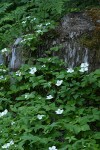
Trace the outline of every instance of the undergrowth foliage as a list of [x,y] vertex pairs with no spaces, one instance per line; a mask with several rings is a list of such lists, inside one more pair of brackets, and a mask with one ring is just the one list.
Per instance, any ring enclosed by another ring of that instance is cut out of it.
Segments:
[[100,135],[99,128],[100,124],[99,122],[100,116],[99,105],[100,95],[99,91],[100,85],[100,70],[96,70],[95,72],[89,73],[84,72],[80,72],[80,67],[76,68],[73,70],[65,70],[63,67],[63,62],[56,57],[52,57],[48,58],[39,58],[35,64],[30,66],[28,65],[23,65],[19,71],[8,74],[8,71],[5,66],[1,65],[0,68],[0,130],[1,134],[0,141],[0,149],[9,148],[9,150],[46,150],[80,150],[99,150],[99,139]]
[[[99,0],[88,0],[90,1],[82,0],[84,1],[76,0],[0,0],[0,49],[4,48],[2,47],[12,46],[10,45],[13,41],[13,40],[17,38],[26,32],[26,30],[23,30],[23,28],[22,21],[26,19],[26,17],[31,16],[32,18],[37,17],[35,18],[39,18],[40,21],[44,21],[44,23],[47,19],[52,20],[58,21],[60,17],[69,12],[76,12],[86,8],[94,7],[95,6],[99,6]],[[32,31],[27,31],[30,32]],[[9,46],[8,44],[9,42]]]

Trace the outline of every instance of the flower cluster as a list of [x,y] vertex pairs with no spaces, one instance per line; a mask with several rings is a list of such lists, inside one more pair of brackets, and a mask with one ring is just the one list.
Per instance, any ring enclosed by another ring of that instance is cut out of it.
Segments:
[[6,108],[4,111],[0,113],[0,117],[1,117],[7,114],[8,112],[8,110]]
[[90,65],[86,62],[87,63],[82,63],[80,67],[82,68],[78,71],[83,72],[88,71],[88,66]]
[[[62,109],[58,109],[54,112],[59,115],[60,114],[62,114],[64,110]],[[40,121],[45,115],[42,115],[38,114],[37,117]]]
[[4,149],[8,149],[12,144],[13,146],[14,142],[12,139],[10,142],[3,145],[2,148]]

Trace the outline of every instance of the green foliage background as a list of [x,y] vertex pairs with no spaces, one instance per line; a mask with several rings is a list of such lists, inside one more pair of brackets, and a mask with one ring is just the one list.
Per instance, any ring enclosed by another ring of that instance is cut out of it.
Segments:
[[[18,72],[14,72],[10,73],[9,68],[3,65],[0,65],[0,113],[7,109],[8,113],[2,117],[0,117],[0,148],[1,150],[3,145],[13,140],[14,144],[9,147],[9,150],[46,150],[55,145],[58,150],[100,150],[100,142],[99,144],[100,136],[99,128],[100,126],[100,113],[99,109],[100,95],[100,70],[90,73],[80,73],[79,71],[80,67],[76,68],[73,73],[68,73],[65,68],[63,61],[56,57],[52,57],[51,52],[59,50],[59,47],[54,47],[46,51],[46,57],[42,58],[30,58],[31,63],[26,64],[21,67],[19,71],[22,75],[18,75]],[[1,0],[0,5],[0,47],[1,51],[5,47],[10,49],[16,38],[23,37],[24,41],[21,43],[24,48],[25,52],[29,50],[33,52],[38,51],[38,46],[43,44],[42,36],[46,33],[48,33],[55,28],[61,16],[62,16],[66,13],[76,11],[93,7],[98,7],[99,1],[97,0],[82,1],[78,0],[18,0]],[[36,73],[32,75],[29,72],[31,67],[36,67],[37,69]],[[55,111],[59,108],[64,110],[62,114],[58,114],[57,115]],[[63,82],[60,86],[56,86],[57,80],[63,80]],[[40,121],[37,116],[37,115],[44,115]],[[52,95],[54,97],[49,100],[47,98],[48,95]]]

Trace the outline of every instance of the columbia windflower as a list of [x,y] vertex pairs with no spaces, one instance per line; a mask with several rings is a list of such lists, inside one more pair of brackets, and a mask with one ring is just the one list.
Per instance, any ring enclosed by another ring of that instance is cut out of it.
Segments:
[[22,39],[20,43],[22,43],[26,42],[26,39],[23,39],[23,41]]
[[3,145],[2,148],[4,149],[8,149],[12,144],[13,146],[14,142],[12,139],[10,142]]
[[38,19],[34,17],[33,20],[34,20]]
[[14,125],[16,123],[13,121],[12,120],[11,125]]
[[2,75],[1,74],[0,79],[1,81],[3,79],[4,80],[8,79]]
[[80,67],[82,68],[78,71],[83,72],[88,71],[88,66],[90,65],[86,62],[87,63],[82,63]]
[[17,76],[21,76],[21,71],[18,70],[16,73]]
[[38,19],[34,17],[33,20],[32,18],[30,22],[32,23],[36,20]]
[[48,150],[59,150],[55,147],[57,146],[53,146],[48,148],[50,149]]
[[42,64],[42,68],[45,68],[46,67],[45,63],[43,66]]
[[45,24],[46,26],[50,25],[50,22],[49,22]]
[[51,95],[49,95],[45,98],[48,99],[52,99],[54,97]]
[[63,80],[57,80],[56,86],[60,86],[63,82]]
[[41,24],[39,25],[36,26],[40,28],[44,25]]
[[25,94],[25,99],[28,99],[29,98],[29,94]]
[[69,73],[73,73],[75,71],[71,68],[67,68],[67,72]]
[[32,69],[31,67],[29,73],[31,74],[35,74],[36,70],[37,71],[36,67],[32,67]]
[[42,30],[38,30],[35,32],[39,33],[42,33]]
[[22,24],[25,24],[26,22],[27,21],[22,21]]
[[3,112],[0,112],[0,117],[4,116],[5,115],[9,112],[8,111],[6,108]]
[[58,109],[54,112],[56,112],[56,114],[62,114],[64,110],[62,109]]
[[45,115],[42,115],[38,114],[37,117],[40,121]]
[[32,16],[27,16],[26,19],[28,19]]

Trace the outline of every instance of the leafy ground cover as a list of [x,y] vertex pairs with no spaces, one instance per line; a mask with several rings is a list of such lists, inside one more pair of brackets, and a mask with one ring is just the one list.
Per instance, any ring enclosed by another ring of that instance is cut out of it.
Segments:
[[8,75],[8,70],[2,64],[0,67],[0,105],[0,129],[1,135],[0,142],[0,146],[2,149],[21,150],[47,150],[45,149],[54,150],[99,150],[100,147],[99,142],[100,134],[99,130],[100,122],[99,123],[100,117],[99,105],[100,95],[99,91],[100,85],[100,70],[95,70],[97,71],[91,73],[87,73],[88,68],[88,64],[84,63],[79,67],[74,69],[70,68],[66,69],[63,68],[63,62],[56,57],[52,57],[48,58],[39,58],[35,64],[30,66],[28,65],[23,65],[21,69]]

